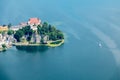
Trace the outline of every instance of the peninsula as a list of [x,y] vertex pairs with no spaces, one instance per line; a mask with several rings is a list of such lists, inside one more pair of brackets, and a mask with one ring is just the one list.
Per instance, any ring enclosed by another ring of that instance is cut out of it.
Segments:
[[12,26],[11,24],[0,26],[0,51],[4,51],[8,49],[7,48],[14,46],[41,46],[56,47],[62,45],[64,42],[64,36],[63,32],[57,29],[56,28],[56,27],[46,22],[42,22],[39,18],[30,18],[28,22],[23,22],[16,26]]

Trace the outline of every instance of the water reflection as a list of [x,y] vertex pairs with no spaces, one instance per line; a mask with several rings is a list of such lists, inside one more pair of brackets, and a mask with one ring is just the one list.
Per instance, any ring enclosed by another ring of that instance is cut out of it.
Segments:
[[30,53],[37,52],[46,52],[47,51],[49,47],[45,46],[16,46],[16,49],[23,51],[30,52]]

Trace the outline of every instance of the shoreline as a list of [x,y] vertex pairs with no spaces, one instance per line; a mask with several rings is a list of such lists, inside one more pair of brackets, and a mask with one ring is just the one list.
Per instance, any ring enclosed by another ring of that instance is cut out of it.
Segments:
[[[16,46],[44,46],[53,47],[57,47],[63,44],[64,42],[64,40],[59,40],[55,41],[51,41],[46,44],[35,44],[23,43],[14,43],[11,45]],[[57,42],[58,41],[62,41],[58,44],[50,44],[53,42]]]
[[[62,46],[60,45],[64,44],[64,39],[60,40],[52,41],[50,41],[46,44],[35,44],[23,43],[12,43],[12,46],[10,46],[6,48],[0,48],[0,52],[8,51],[6,50],[10,48],[13,46],[19,46],[23,47],[21,46],[25,47],[23,46],[29,47],[34,46],[32,47],[37,46],[42,46],[51,47],[52,48]],[[62,41],[58,44],[50,44],[53,42],[57,42],[58,41]]]
[[0,52],[2,52],[6,51],[13,46],[8,46],[5,48],[0,48]]
[[64,40],[58,40],[62,42],[58,44],[52,44],[48,43],[47,46],[52,47],[56,47],[61,46],[64,42]]
[[1,52],[5,51],[9,48],[1,48],[0,51]]
[[[1,43],[1,46],[0,51],[5,51],[10,48],[9,45],[11,45],[11,47],[14,46],[42,46],[53,47],[57,47],[63,44],[64,42],[64,35],[62,31],[56,28],[56,26],[54,26],[48,23],[49,22],[44,22],[42,23],[40,19],[35,17],[36,18],[30,18],[27,22],[23,23],[18,24],[20,25],[12,26],[10,23],[9,25],[5,27],[6,26],[1,26],[1,28],[5,29],[3,28],[7,28],[1,32],[0,35],[0,40],[4,43]],[[4,33],[2,32],[5,31]]]

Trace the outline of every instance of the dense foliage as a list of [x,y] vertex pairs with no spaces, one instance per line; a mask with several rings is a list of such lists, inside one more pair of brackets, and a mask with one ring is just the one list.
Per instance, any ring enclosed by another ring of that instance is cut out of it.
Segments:
[[8,25],[8,28],[11,28],[12,24],[10,22]]
[[[47,36],[49,37],[49,40],[53,40],[53,41],[57,40],[64,39],[64,37],[63,33],[59,30],[58,30],[53,26],[52,26],[46,22],[45,21],[42,25],[38,25],[37,28],[37,32],[41,37],[41,41],[39,42],[44,43],[44,37]],[[21,29],[20,29],[17,31],[16,32],[14,35],[14,38],[19,42],[20,42],[22,37],[25,36],[25,37],[27,41],[31,41],[32,36],[34,32],[33,29],[32,30],[30,26],[26,26],[24,27]],[[10,36],[12,32],[10,31],[8,33]]]
[[7,34],[10,35],[14,34],[14,31],[12,30],[8,30]]
[[49,40],[55,40],[64,39],[64,37],[63,33],[59,30],[58,30],[53,26],[52,26],[46,22],[44,22],[43,25],[38,25],[37,29],[38,27],[37,31],[39,35],[40,34],[43,38],[43,36],[48,35],[49,36]]
[[2,44],[3,49],[4,49],[8,47],[4,44]]
[[14,38],[18,41],[16,42],[20,42],[20,40],[24,34],[22,30],[21,29],[15,32],[17,33],[14,34]]
[[27,41],[30,41],[32,37],[33,31],[30,26],[25,26],[27,27],[23,27],[22,30],[25,36],[27,36]]
[[14,37],[19,43],[20,41],[20,40],[23,36],[27,36],[27,41],[30,41],[33,33],[33,31],[30,26],[26,26],[24,27],[21,29],[20,29],[17,31],[16,32],[14,35]]

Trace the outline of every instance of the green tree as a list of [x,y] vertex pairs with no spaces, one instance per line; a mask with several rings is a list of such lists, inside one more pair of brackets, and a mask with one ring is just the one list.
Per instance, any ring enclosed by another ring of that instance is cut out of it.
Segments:
[[62,32],[58,32],[57,35],[57,39],[64,39],[64,36]]
[[55,32],[56,30],[55,26],[49,25],[48,28],[49,32]]
[[37,28],[37,32],[41,35],[45,35],[46,34],[45,29],[45,27],[38,26]]
[[8,25],[8,28],[11,28],[12,24],[10,22]]
[[38,24],[37,29],[38,34],[41,34],[41,30],[42,26],[40,24],[39,26]]
[[26,34],[27,36],[27,41],[30,41],[32,37],[32,35],[34,31],[32,30],[30,26],[26,26],[22,28],[22,30],[25,36]]
[[55,32],[56,30],[55,26],[52,26],[52,31],[50,32]]
[[31,27],[30,26],[26,26],[22,28],[22,32],[23,31],[25,35],[29,35],[29,33],[31,29]]
[[31,38],[33,37],[29,36],[27,37],[27,41],[31,41]]
[[46,22],[44,22],[41,27],[40,24],[37,28],[38,35],[39,33],[43,39],[42,35],[43,36],[48,35],[50,40],[55,40],[64,39],[64,37],[63,33],[59,30],[56,29],[55,26],[53,26],[49,24]]
[[44,22],[42,26],[43,27],[48,27],[48,23],[46,22]]
[[5,35],[6,32],[4,31],[2,31],[2,35]]
[[4,49],[8,47],[4,44],[2,44],[2,48]]
[[49,32],[49,39],[52,40],[57,40],[57,36],[55,32],[51,32],[50,34]]
[[21,29],[15,32],[17,33],[14,34],[14,38],[18,41],[16,42],[20,42],[20,40],[24,34],[22,30]]
[[44,44],[44,39],[42,37],[40,42],[42,43],[40,44]]
[[7,25],[3,24],[3,28],[4,27]]
[[12,30],[8,30],[7,34],[10,35],[11,35],[15,32]]

